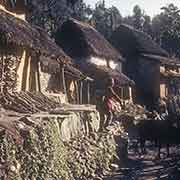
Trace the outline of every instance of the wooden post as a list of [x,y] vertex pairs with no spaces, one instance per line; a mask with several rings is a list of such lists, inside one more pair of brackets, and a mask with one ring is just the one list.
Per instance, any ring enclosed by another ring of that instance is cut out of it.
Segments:
[[123,87],[120,88],[121,95],[120,95],[122,99],[124,98],[123,95]]
[[83,104],[83,81],[80,81],[80,104]]
[[41,92],[41,88],[40,75],[40,63],[38,63],[37,66],[37,78],[38,88],[39,92]]
[[76,97],[77,100],[77,104],[79,104],[79,93],[78,82],[75,83],[76,88],[76,92],[77,96],[76,94],[77,98]]
[[66,84],[65,77],[64,64],[62,67],[62,75],[63,87],[64,93],[67,99],[67,91]]
[[87,103],[90,104],[90,84],[91,83],[87,82]]
[[2,69],[1,80],[1,93],[3,93],[4,85],[4,56],[3,53],[1,57],[2,59],[2,68],[1,71]]
[[28,61],[27,69],[27,73],[26,86],[26,90],[29,91],[30,91],[30,77],[31,79],[30,74],[32,70],[31,64],[32,58],[29,52],[28,54],[27,63]]

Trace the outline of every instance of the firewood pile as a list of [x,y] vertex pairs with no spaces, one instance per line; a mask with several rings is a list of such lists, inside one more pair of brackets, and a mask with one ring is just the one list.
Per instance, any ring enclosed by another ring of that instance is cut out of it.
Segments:
[[19,62],[19,61],[18,57],[13,56],[9,55],[5,55],[7,56],[1,56],[0,59],[1,60],[0,63],[0,79],[1,87],[2,89],[8,91],[6,90],[10,90],[14,89],[14,88],[16,84],[16,76],[17,78],[16,70],[17,66]]
[[124,108],[118,113],[115,114],[118,116],[118,117],[122,115],[125,115],[133,117],[136,119],[142,119],[147,118],[146,114],[148,113],[148,109],[147,111],[146,108],[142,106],[136,104],[130,103],[128,104],[126,104]]
[[52,109],[56,108],[58,105],[58,103],[52,100],[41,93],[37,92],[26,92],[22,91],[20,92],[6,93],[6,94],[1,96],[1,105],[6,109],[12,110],[16,112],[23,113],[34,113],[42,111],[49,111]]

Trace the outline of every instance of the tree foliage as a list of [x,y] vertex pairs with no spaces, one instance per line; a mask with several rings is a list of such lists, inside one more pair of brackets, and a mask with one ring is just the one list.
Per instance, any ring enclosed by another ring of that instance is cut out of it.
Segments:
[[112,31],[116,29],[122,21],[122,17],[119,11],[116,7],[113,6],[109,8],[106,8],[105,4],[105,0],[97,2],[97,3],[94,10],[92,12],[92,16],[89,20],[96,28],[99,32],[100,32],[108,39],[109,39],[112,33]]
[[68,17],[72,17],[82,21],[87,22],[91,24],[109,40],[110,40],[112,32],[122,23],[128,24],[148,34],[158,43],[172,55],[180,57],[180,52],[179,48],[180,40],[180,9],[173,4],[170,4],[166,6],[161,8],[162,12],[154,17],[153,19],[149,16],[137,5],[133,8],[133,12],[132,16],[122,17],[118,9],[114,6],[107,8],[104,0],[99,0],[96,4],[94,9],[87,5],[84,0],[30,0],[31,7],[31,13],[29,17],[30,22],[41,26],[51,34],[53,34],[56,30]]
[[156,41],[165,49],[172,55],[180,57],[180,51],[178,47],[180,43],[180,10],[173,4],[169,4],[168,6],[160,8],[162,9],[162,12],[158,15],[153,18],[152,23],[153,36]]
[[51,34],[56,31],[57,28],[69,17],[76,14],[74,13],[77,12],[78,12],[80,7],[81,7],[82,0],[30,0],[32,1],[28,1],[29,5],[30,13],[28,19],[32,24],[35,24],[40,26],[45,29],[45,30]]

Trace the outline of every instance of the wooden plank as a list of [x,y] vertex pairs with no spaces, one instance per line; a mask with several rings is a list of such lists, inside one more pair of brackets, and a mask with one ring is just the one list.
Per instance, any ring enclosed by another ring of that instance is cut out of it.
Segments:
[[61,107],[59,107],[49,112],[52,114],[57,114],[67,111],[73,111],[71,112],[79,111],[77,112],[86,111],[96,111],[96,106],[94,105],[72,105],[68,104],[70,105],[64,105]]

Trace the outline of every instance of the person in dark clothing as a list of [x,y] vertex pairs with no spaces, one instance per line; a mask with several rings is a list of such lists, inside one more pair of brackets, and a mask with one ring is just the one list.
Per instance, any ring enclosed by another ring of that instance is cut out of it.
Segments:
[[105,93],[103,101],[103,118],[101,120],[101,125],[100,123],[101,128],[105,128],[109,125],[110,125],[113,119],[113,115],[114,103],[112,102],[117,101],[121,104],[121,99],[116,93],[113,88],[114,86],[114,80],[115,79],[111,78],[109,80],[108,78],[107,84],[107,88],[105,89]]

